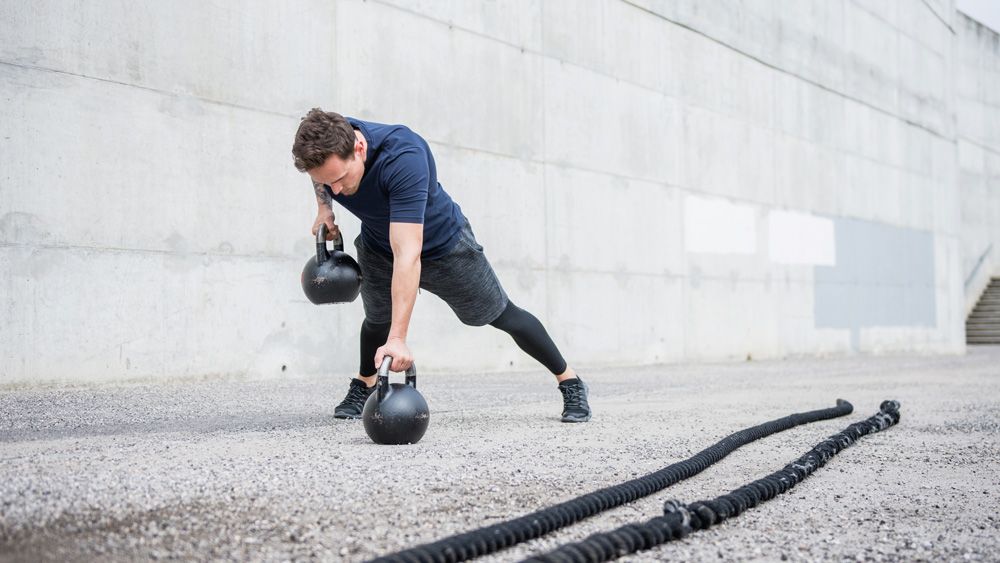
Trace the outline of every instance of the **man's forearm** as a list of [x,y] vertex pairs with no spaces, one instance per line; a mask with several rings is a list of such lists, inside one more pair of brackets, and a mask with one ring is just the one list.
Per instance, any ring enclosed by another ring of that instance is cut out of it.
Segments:
[[322,209],[332,209],[332,197],[324,184],[314,183],[313,184],[314,192],[316,196],[318,207]]
[[391,286],[392,310],[392,320],[388,339],[397,338],[405,342],[407,335],[408,327],[415,302],[420,279],[421,267],[420,254],[413,257],[404,257],[394,258],[393,265],[393,272]]

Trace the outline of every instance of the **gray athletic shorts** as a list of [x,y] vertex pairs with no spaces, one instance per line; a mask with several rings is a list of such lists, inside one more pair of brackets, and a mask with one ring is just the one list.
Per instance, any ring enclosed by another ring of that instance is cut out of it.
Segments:
[[[465,325],[483,326],[497,319],[508,304],[508,298],[484,253],[483,247],[478,244],[470,225],[466,221],[453,247],[446,255],[434,260],[422,260],[419,287],[436,295],[445,301]],[[354,241],[363,278],[361,292],[366,318],[370,324],[391,324],[392,303],[391,298],[392,258],[370,249],[363,244],[360,235]]]

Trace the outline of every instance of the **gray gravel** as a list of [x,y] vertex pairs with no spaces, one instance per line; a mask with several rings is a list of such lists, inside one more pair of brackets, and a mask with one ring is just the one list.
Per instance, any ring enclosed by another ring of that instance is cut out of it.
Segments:
[[511,517],[655,470],[689,456],[735,430],[793,412],[831,406],[839,396],[855,403],[852,416],[797,428],[744,447],[701,474],[660,493],[483,560],[513,561],[622,524],[655,516],[667,497],[690,501],[714,497],[783,466],[828,435],[875,412],[881,399],[898,398],[903,404],[901,425],[862,440],[790,492],[714,529],[636,556],[629,561],[694,560],[767,561],[858,560],[1000,560],[1000,502],[1000,347],[978,347],[963,357],[867,357],[661,366],[632,369],[596,369],[586,372],[596,417],[588,424],[560,424],[560,397],[550,376],[541,372],[458,376],[421,372],[421,388],[432,408],[431,428],[419,445],[391,447],[372,445],[359,422],[332,420],[332,409],[346,390],[347,378],[260,380],[185,380],[96,385],[0,388],[0,560],[304,560],[357,561]]

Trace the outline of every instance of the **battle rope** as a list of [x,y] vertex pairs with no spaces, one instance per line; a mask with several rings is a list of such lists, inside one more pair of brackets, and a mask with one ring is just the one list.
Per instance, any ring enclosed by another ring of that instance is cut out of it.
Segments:
[[899,402],[885,400],[880,406],[880,412],[865,420],[854,424],[820,443],[810,451],[781,470],[715,499],[691,503],[686,506],[675,500],[668,500],[664,506],[664,516],[656,517],[643,524],[629,524],[610,532],[595,534],[579,542],[565,545],[552,552],[525,560],[531,563],[590,563],[607,561],[685,537],[692,531],[707,529],[777,496],[789,490],[824,465],[835,455],[862,437],[891,427],[899,421]]
[[645,476],[617,485],[598,490],[524,516],[456,535],[375,559],[374,562],[429,563],[449,563],[467,560],[501,550],[520,543],[534,539],[604,511],[647,496],[699,473],[740,447],[754,441],[800,425],[852,414],[853,406],[848,402],[839,398],[835,407],[793,414],[733,433],[688,459],[668,466]]

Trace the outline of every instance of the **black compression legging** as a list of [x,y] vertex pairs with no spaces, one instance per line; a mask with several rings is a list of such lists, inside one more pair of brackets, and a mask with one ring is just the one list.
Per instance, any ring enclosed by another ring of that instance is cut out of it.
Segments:
[[[509,302],[507,307],[490,325],[510,334],[520,348],[543,365],[551,372],[556,375],[566,372],[567,364],[540,321],[532,314]],[[391,324],[372,324],[366,319],[363,323],[361,329],[360,361],[359,374],[366,377],[376,374],[377,369],[374,363],[374,357],[378,348],[386,342]]]
[[361,327],[360,350],[360,361],[359,374],[366,377],[377,374],[377,368],[374,364],[375,353],[379,347],[386,343],[391,326],[391,323],[379,324],[374,324],[365,319]]
[[507,306],[498,318],[489,324],[511,335],[515,342],[522,350],[541,363],[554,374],[558,375],[566,371],[567,364],[540,321],[532,314],[518,307],[510,301]]

